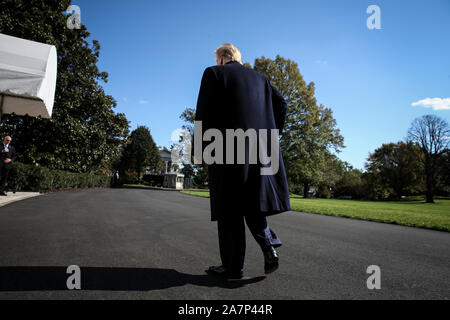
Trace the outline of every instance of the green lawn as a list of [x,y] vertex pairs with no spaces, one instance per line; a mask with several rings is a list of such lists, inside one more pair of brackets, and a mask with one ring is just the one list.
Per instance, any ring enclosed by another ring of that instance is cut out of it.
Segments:
[[[434,204],[427,204],[422,197],[414,197],[399,201],[366,201],[346,200],[324,199],[305,199],[294,194],[291,198],[291,204],[292,210],[296,211],[313,213],[343,217],[388,223],[446,231],[450,231],[450,199],[437,199]],[[194,196],[209,197],[209,190],[188,190],[181,192]]]

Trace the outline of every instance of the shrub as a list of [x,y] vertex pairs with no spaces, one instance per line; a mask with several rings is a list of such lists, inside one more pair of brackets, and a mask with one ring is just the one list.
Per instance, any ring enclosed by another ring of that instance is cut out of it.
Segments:
[[144,184],[147,184],[151,186],[162,186],[164,181],[164,175],[160,175],[148,174],[149,175],[144,175],[143,178]]
[[15,185],[15,190],[42,192],[49,191],[55,191],[65,189],[105,187],[111,187],[111,177],[108,175],[100,172],[78,173],[49,169],[45,167],[19,163],[15,162],[10,176]]

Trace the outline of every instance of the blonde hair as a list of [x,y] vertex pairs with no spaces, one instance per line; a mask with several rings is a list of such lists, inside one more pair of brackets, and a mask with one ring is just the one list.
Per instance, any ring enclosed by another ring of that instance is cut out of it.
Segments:
[[242,64],[242,57],[241,53],[237,47],[230,43],[225,43],[217,48],[214,53],[215,53],[216,59],[218,59],[222,57],[226,60],[240,62],[238,63]]

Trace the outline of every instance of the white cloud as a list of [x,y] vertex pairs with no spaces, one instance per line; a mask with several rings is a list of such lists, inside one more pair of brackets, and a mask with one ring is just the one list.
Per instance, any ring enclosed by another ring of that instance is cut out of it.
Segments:
[[434,110],[450,110],[450,98],[428,98],[412,103],[413,108],[414,107],[420,107],[431,108]]
[[145,100],[139,100],[139,104],[144,105],[149,103],[149,101]]
[[324,60],[317,60],[314,62],[321,65],[325,65],[324,66],[328,64],[328,61]]

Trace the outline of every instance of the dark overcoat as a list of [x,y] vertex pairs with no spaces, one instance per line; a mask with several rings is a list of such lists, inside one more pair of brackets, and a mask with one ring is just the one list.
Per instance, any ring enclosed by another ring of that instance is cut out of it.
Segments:
[[[226,164],[226,129],[241,129],[245,131],[255,129],[258,133],[260,129],[279,129],[281,134],[285,122],[287,110],[287,103],[279,92],[266,77],[251,69],[244,66],[237,62],[230,62],[222,66],[213,66],[206,69],[203,75],[196,110],[195,121],[202,121],[202,138],[205,131],[211,128],[219,129],[223,135],[223,164],[214,164],[208,165],[208,179],[210,191],[211,220],[215,221],[223,215],[239,215],[260,214],[268,216],[291,210],[290,206],[288,186],[285,169],[280,149],[278,147],[279,159],[279,168],[277,173],[273,175],[261,175],[260,168],[269,166],[261,164],[258,157],[257,164],[249,164],[249,145],[247,140],[245,145],[247,157],[244,164],[238,164],[236,160],[237,142],[235,142],[235,164]],[[211,142],[203,140],[202,151]],[[270,143],[268,147],[270,157]],[[259,148],[259,135],[257,135]]]
[[[8,148],[8,152],[1,152],[0,155],[0,167],[2,166],[6,169],[8,170],[11,169],[12,165],[12,163],[16,161],[16,151],[14,147],[15,146],[9,145]],[[2,162],[7,158],[11,159],[11,162],[7,163]],[[4,149],[5,146],[2,142],[0,145],[1,149],[0,151]]]

